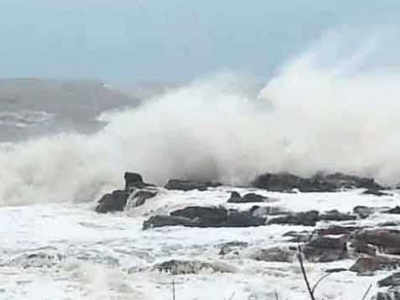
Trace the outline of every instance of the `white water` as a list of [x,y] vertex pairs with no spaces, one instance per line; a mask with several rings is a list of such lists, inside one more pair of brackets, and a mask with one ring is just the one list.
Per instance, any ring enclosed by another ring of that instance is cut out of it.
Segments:
[[101,119],[108,119],[108,125],[98,133],[90,135],[67,134],[38,138],[0,148],[0,205],[11,205],[38,202],[90,201],[96,199],[103,191],[122,185],[122,172],[129,170],[142,173],[147,181],[163,185],[168,178],[182,178],[220,180],[226,183],[246,183],[259,173],[287,171],[306,176],[319,171],[339,171],[373,177],[384,183],[398,183],[400,176],[398,154],[400,150],[400,128],[398,114],[400,110],[400,73],[381,64],[382,40],[374,36],[356,47],[351,43],[351,52],[340,34],[331,33],[303,54],[286,63],[261,91],[257,91],[251,79],[229,73],[195,81],[185,86],[149,100],[138,108],[104,115]]

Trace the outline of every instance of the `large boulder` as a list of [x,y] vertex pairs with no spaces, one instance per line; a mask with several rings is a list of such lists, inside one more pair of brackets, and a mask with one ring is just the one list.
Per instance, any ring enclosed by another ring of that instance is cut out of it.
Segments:
[[398,259],[382,256],[366,256],[358,258],[356,262],[349,268],[350,271],[355,272],[359,274],[371,274],[376,271],[381,270],[391,270],[396,269],[400,262]]
[[157,215],[151,217],[143,223],[143,230],[160,227],[171,226],[194,226],[194,224],[193,220],[188,218],[176,216],[162,215]]
[[303,252],[307,260],[314,262],[330,262],[338,260],[347,258],[347,249],[346,245],[347,241],[347,236],[334,237],[322,236],[318,236],[311,239],[303,248]]
[[151,186],[155,186],[144,182],[142,177],[140,174],[131,172],[125,172],[124,176],[125,182],[125,191],[129,192],[130,193],[135,190],[138,189],[140,189]]
[[354,239],[366,244],[370,244],[376,246],[383,252],[387,254],[391,254],[400,255],[400,231],[398,230],[389,229],[385,228],[386,229],[379,229],[363,230],[358,232],[354,235]]
[[111,193],[106,194],[102,196],[102,198],[98,201],[98,205],[96,206],[95,211],[99,213],[104,213],[118,211],[123,211],[127,203],[127,200],[129,196],[129,193],[124,190],[116,190]]
[[154,197],[158,194],[157,193],[156,191],[144,190],[138,190],[131,193],[127,201],[127,205],[128,209],[130,208],[134,208],[143,205],[146,201],[146,200]]
[[200,182],[188,180],[172,179],[170,179],[164,187],[169,190],[177,190],[186,191],[195,190],[204,191],[208,189],[210,187],[216,187],[221,185],[220,183],[208,182]]
[[268,221],[268,224],[279,224],[296,225],[311,226],[315,226],[317,221],[319,220],[319,212],[317,211],[311,210],[313,211],[295,213],[284,216],[278,217],[273,218]]
[[265,225],[265,218],[254,217],[248,212],[240,212],[236,210],[228,210],[223,207],[207,207],[191,206],[171,212],[170,216],[162,216],[158,215],[150,218],[143,223],[143,228],[146,229],[154,227],[173,226],[202,227],[243,227],[260,226]]
[[379,190],[383,188],[372,179],[359,177],[340,173],[331,174],[327,175],[319,174],[309,178],[304,178],[288,173],[279,173],[275,174],[269,173],[258,176],[252,183],[253,187],[261,188],[273,191],[286,192],[296,189],[302,192],[334,192],[341,189],[360,188],[366,188],[372,190]]

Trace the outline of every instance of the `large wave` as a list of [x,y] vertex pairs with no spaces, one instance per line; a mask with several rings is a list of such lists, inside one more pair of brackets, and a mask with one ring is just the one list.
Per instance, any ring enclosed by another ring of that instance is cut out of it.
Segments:
[[122,185],[122,175],[125,170],[137,171],[145,176],[146,181],[162,184],[169,178],[182,178],[216,180],[234,184],[246,183],[260,173],[286,171],[305,176],[321,171],[332,172],[337,171],[373,177],[382,182],[390,184],[397,183],[400,177],[400,126],[398,113],[400,109],[400,75],[397,70],[380,64],[375,51],[380,44],[378,39],[373,38],[357,48],[351,47],[351,51],[327,47],[325,39],[305,53],[285,64],[260,92],[256,90],[256,85],[251,79],[229,73],[220,74],[207,79],[202,79],[147,101],[138,108],[108,114],[102,117],[109,123],[104,129],[93,135],[63,134],[41,138],[5,146],[0,149],[0,205],[10,205],[46,201],[89,201],[97,198],[104,190]]

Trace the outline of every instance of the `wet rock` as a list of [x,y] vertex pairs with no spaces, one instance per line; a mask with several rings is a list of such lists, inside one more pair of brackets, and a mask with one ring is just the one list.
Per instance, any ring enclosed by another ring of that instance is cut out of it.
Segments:
[[155,216],[144,222],[143,228],[146,229],[151,227],[174,226],[180,225],[194,227],[243,227],[260,226],[265,225],[265,219],[252,216],[249,212],[241,212],[234,210],[228,210],[223,207],[207,207],[191,206],[193,207],[188,207],[171,212],[171,216]]
[[338,260],[347,258],[347,246],[346,248],[347,239],[345,236],[337,237],[331,237],[319,236],[314,238],[303,247],[303,252],[307,260],[314,262],[330,262]]
[[265,202],[268,198],[264,196],[254,193],[248,193],[241,197],[239,193],[235,192],[232,192],[230,198],[228,199],[228,203],[254,203]]
[[376,246],[383,252],[387,254],[395,254],[400,255],[400,231],[398,230],[389,229],[385,228],[386,229],[381,229],[363,230],[355,234],[354,239],[363,242],[367,244],[371,244]]
[[319,235],[348,235],[357,230],[359,230],[359,227],[353,226],[344,226],[336,225],[332,225],[326,228],[320,228],[316,230],[316,233]]
[[296,253],[297,252],[289,249],[277,247],[271,247],[273,248],[261,249],[257,249],[250,254],[249,258],[260,261],[273,262],[292,262],[294,257]]
[[292,238],[288,241],[291,242],[304,243],[309,241],[311,237],[311,234],[307,231],[303,231],[299,232],[295,231],[290,231],[283,234],[283,237],[290,237]]
[[219,263],[211,263],[199,261],[189,260],[170,260],[156,265],[152,268],[161,272],[165,272],[169,273],[173,275],[190,274],[197,274],[203,271],[223,273],[230,273],[235,272],[234,268],[225,264]]
[[319,215],[319,220],[328,221],[344,221],[355,220],[356,218],[356,216],[339,212],[338,210],[331,210]]
[[303,212],[291,214],[286,216],[278,217],[269,220],[267,224],[281,224],[296,225],[311,226],[315,226],[317,221],[319,220],[319,212],[317,211],[309,211],[307,212]]
[[331,268],[333,269],[328,269],[324,271],[327,273],[337,273],[347,271],[349,270],[345,268]]
[[357,215],[362,219],[368,218],[369,216],[375,212],[375,209],[371,207],[363,206],[357,206],[353,208],[353,213]]
[[383,213],[392,214],[400,214],[400,206],[397,206],[393,208],[385,211],[383,211]]
[[350,246],[353,250],[354,254],[358,255],[361,254],[366,254],[370,256],[376,256],[376,253],[377,251],[375,247],[364,242],[359,240],[355,240],[351,242]]
[[183,217],[177,216],[161,215],[157,215],[151,217],[143,223],[143,230],[160,227],[171,226],[194,226],[194,223],[191,219]]
[[255,205],[254,207],[253,205],[249,211],[252,215],[258,217],[262,217],[266,218],[268,216],[275,216],[279,215],[290,214],[288,211],[282,208],[274,206],[261,206]]
[[379,292],[370,300],[400,300],[400,292],[398,291],[388,291],[384,292]]
[[146,201],[146,200],[154,197],[158,194],[157,193],[156,191],[143,190],[139,190],[131,193],[128,199],[127,204],[128,208],[132,208],[137,207],[143,205]]
[[240,250],[241,250],[248,247],[248,243],[244,242],[236,241],[232,241],[234,242],[229,242],[222,245],[221,244],[221,248],[219,252],[219,255],[225,255],[233,253],[233,254],[238,255]]
[[8,265],[13,266],[18,266],[24,268],[34,268],[51,267],[59,263],[66,258],[62,255],[57,253],[53,254],[42,252],[37,252],[33,253],[26,253],[15,258],[10,261]]
[[216,187],[221,185],[220,183],[206,182],[199,182],[188,180],[170,179],[164,187],[169,190],[177,190],[186,191],[195,190],[204,191],[208,189],[210,187]]
[[131,172],[125,172],[124,176],[125,182],[125,191],[129,192],[130,193],[135,190],[138,189],[140,189],[151,186],[155,186],[144,182],[142,177],[140,174]]
[[383,188],[372,179],[337,173],[328,175],[318,174],[310,178],[304,178],[288,173],[279,173],[277,174],[267,173],[257,177],[252,183],[253,187],[262,188],[273,191],[285,192],[297,189],[302,192],[334,192],[341,189],[360,188],[365,188],[373,190],[378,190]]
[[400,286],[400,272],[396,272],[385,278],[379,281],[378,282],[378,286],[381,287],[396,287]]
[[397,259],[381,256],[369,256],[365,257],[362,257],[358,258],[356,262],[351,266],[349,270],[353,272],[355,272],[359,274],[373,274],[373,272],[380,270],[391,270],[395,269],[399,265],[400,261]]
[[391,196],[391,194],[384,192],[383,192],[378,189],[368,189],[361,193],[364,195],[368,195],[383,196]]
[[98,205],[96,206],[95,211],[99,213],[104,213],[118,211],[123,211],[127,203],[127,200],[129,196],[129,193],[123,190],[116,190],[111,193],[106,194],[98,201]]

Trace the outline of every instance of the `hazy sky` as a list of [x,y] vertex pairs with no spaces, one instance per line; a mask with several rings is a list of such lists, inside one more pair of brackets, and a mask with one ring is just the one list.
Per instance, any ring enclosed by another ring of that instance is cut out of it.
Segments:
[[344,1],[290,0],[274,1],[204,0],[200,1],[180,0],[68,0],[0,0],[0,77],[29,77],[99,78],[115,82],[128,82],[140,80],[153,81],[182,81],[223,69],[233,69],[264,77],[285,58],[299,51],[326,30],[339,25],[358,26],[363,23],[380,22],[396,23],[400,12],[400,0],[362,0]]

